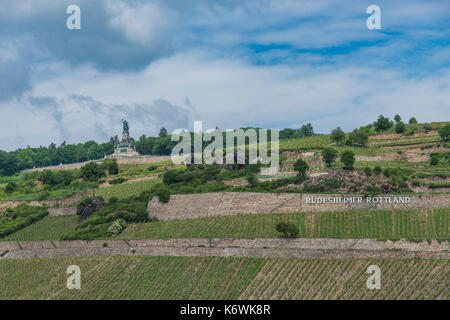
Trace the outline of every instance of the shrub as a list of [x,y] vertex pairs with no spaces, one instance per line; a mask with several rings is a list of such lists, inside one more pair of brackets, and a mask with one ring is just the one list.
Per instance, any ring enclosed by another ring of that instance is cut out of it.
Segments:
[[405,131],[406,127],[404,123],[402,122],[400,122],[396,124],[395,128],[395,132],[399,134],[403,133]]
[[374,124],[376,132],[377,131],[383,131],[387,130],[391,128],[393,124],[389,119],[390,118],[385,117],[382,115],[380,115],[377,120]]
[[343,130],[339,127],[337,127],[331,131],[331,136],[330,136],[332,141],[334,141],[338,144],[345,140],[345,134]]
[[276,227],[277,232],[281,233],[281,236],[284,238],[297,238],[299,233],[299,229],[298,228],[295,224],[291,223],[281,222],[277,224]]
[[450,124],[447,124],[439,129],[438,132],[439,136],[445,141],[449,140],[450,136]]
[[40,201],[48,199],[49,195],[50,197],[50,192],[47,190],[43,190],[45,191],[41,191],[38,196],[38,200]]
[[154,171],[158,169],[158,166],[156,165],[152,165],[148,167],[148,171]]
[[350,139],[349,139],[352,143],[353,144],[364,146],[366,146],[368,142],[369,135],[367,131],[363,130],[354,130],[350,135]]
[[107,230],[108,234],[115,236],[119,234],[125,229],[127,225],[125,221],[122,219],[117,219],[111,224]]
[[408,123],[411,124],[417,124],[418,123],[415,117],[412,117],[410,118]]
[[371,169],[370,167],[366,167],[365,166],[364,171],[367,176],[371,176],[371,172],[372,174]]
[[323,159],[327,166],[331,166],[331,165],[335,160],[338,154],[338,152],[334,149],[330,147],[329,147],[322,149],[322,155]]
[[439,156],[438,156],[434,154],[432,154],[432,156],[430,158],[430,164],[434,166],[437,165],[438,165],[439,161]]
[[121,177],[114,179],[108,182],[111,184],[120,184],[124,182],[128,181],[128,180],[122,177]]
[[14,181],[12,181],[8,183],[7,184],[5,187],[5,192],[9,194],[12,193],[17,190],[18,186]]
[[158,184],[155,188],[154,194],[157,196],[158,196],[160,202],[167,203],[169,202],[170,198],[170,191],[169,187],[164,184]]
[[117,204],[119,200],[117,197],[114,196],[109,199],[109,204]]
[[355,160],[354,153],[351,151],[344,151],[341,155],[341,161],[344,165],[344,169],[352,170],[354,165]]
[[304,180],[305,178],[306,180],[306,171],[307,171],[309,167],[306,162],[302,159],[298,159],[295,163],[293,169],[298,172],[297,175],[300,178]]
[[106,170],[107,170],[109,175],[115,175],[119,173],[119,168],[118,164],[117,159],[113,158],[114,159],[107,159],[103,161],[102,165],[105,171]]
[[378,175],[382,173],[382,170],[380,166],[375,166],[374,170],[373,170],[376,175]]
[[247,180],[250,185],[250,186],[255,187],[257,184],[257,180],[254,174],[250,173],[246,176],[246,178]]
[[82,167],[80,170],[80,177],[88,181],[94,182],[101,178],[106,176],[105,172],[102,166],[94,162],[90,162]]
[[28,226],[40,220],[45,217],[48,213],[46,207],[37,207],[29,206],[25,204],[21,204],[13,208],[7,208],[0,212],[0,238],[15,232]]
[[433,130],[433,127],[431,125],[427,124],[423,126],[423,128],[425,132],[426,133],[427,133]]

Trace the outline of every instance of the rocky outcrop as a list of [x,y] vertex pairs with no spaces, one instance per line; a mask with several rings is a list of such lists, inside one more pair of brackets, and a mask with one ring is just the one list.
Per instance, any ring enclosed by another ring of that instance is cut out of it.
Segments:
[[76,213],[80,216],[80,221],[81,221],[89,217],[104,206],[105,202],[103,198],[94,196],[92,198],[88,198],[83,201],[78,205]]

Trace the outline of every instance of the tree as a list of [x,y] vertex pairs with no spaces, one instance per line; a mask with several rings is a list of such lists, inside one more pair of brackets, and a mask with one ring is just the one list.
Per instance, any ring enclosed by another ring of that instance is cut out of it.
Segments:
[[277,232],[281,233],[283,238],[297,238],[299,233],[299,231],[298,227],[294,224],[293,223],[279,222],[276,226],[276,228]]
[[115,175],[119,173],[119,167],[117,161],[118,160],[114,158],[112,159],[107,159],[103,161],[103,168],[108,171],[108,174],[111,175]]
[[307,179],[306,178],[306,172],[309,167],[306,162],[303,159],[299,159],[295,162],[294,166],[294,170],[298,172],[297,176],[303,180]]
[[89,160],[95,160],[103,158],[104,154],[104,151],[102,147],[96,143],[94,144],[92,144],[88,149],[87,155]]
[[163,127],[162,127],[159,133],[159,137],[166,137],[168,134],[167,130]]
[[364,130],[355,130],[350,134],[350,138],[353,143],[359,145],[366,146],[368,142],[369,136],[368,132]]
[[82,167],[80,170],[80,177],[84,178],[86,180],[91,182],[96,181],[100,178],[104,177],[105,176],[105,172],[101,165],[98,164],[94,162],[90,162]]
[[415,117],[412,117],[410,118],[408,123],[411,124],[417,124],[418,123]]
[[345,137],[345,133],[339,126],[331,131],[331,140],[336,142],[336,144],[339,144],[344,141]]
[[324,161],[328,167],[334,162],[338,154],[338,152],[334,149],[330,147],[329,147],[322,149],[322,156]]
[[441,127],[438,131],[439,136],[445,141],[446,141],[450,139],[450,124],[446,124],[445,126]]
[[304,125],[303,124],[299,130],[302,137],[309,137],[314,135],[314,132],[313,127],[311,123],[307,123],[309,124]]
[[382,115],[380,115],[377,120],[374,124],[376,132],[377,131],[385,131],[391,128],[393,124],[389,119],[390,118],[385,117]]
[[341,155],[341,161],[344,165],[344,169],[346,169],[353,170],[353,166],[355,161],[354,153],[352,151],[346,150],[348,151],[344,151]]
[[396,114],[398,115],[395,115],[394,119],[397,124],[401,122],[401,119],[400,115]]
[[402,122],[400,122],[396,124],[395,128],[395,132],[399,134],[403,133],[405,131],[406,127],[404,123]]

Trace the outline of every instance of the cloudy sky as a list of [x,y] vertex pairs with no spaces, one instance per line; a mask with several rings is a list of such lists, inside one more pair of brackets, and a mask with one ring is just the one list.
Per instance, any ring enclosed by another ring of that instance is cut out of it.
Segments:
[[[0,0],[0,149],[6,150],[64,142],[105,141],[112,135],[121,134],[121,118],[129,120],[132,137],[156,135],[162,125],[171,131],[177,128],[192,129],[194,120],[203,120],[204,129],[218,127],[223,129],[247,126],[270,128],[297,127],[310,121],[318,132],[327,132],[338,125],[347,130],[372,122],[381,113],[392,118],[397,112],[405,119],[414,116],[421,122],[450,120],[450,1],[416,0],[407,1],[393,0],[348,1],[328,0],[172,0],[142,1],[138,0]],[[81,30],[68,30],[66,26],[66,7],[76,3],[81,9]],[[366,9],[371,3],[381,7],[381,30],[368,30]]]

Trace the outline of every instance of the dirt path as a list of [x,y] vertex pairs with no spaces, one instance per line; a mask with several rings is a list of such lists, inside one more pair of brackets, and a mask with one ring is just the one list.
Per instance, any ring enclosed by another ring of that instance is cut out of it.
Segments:
[[0,242],[0,255],[5,259],[49,258],[60,257],[131,255],[168,256],[181,256],[202,257],[207,256],[230,257],[297,258],[347,259],[376,258],[408,259],[413,258],[436,259],[450,259],[450,246],[448,242],[414,243],[401,240],[396,242],[388,241],[377,241],[372,239],[222,239],[158,239],[154,240],[109,240],[81,241],[54,241],[32,242]]

